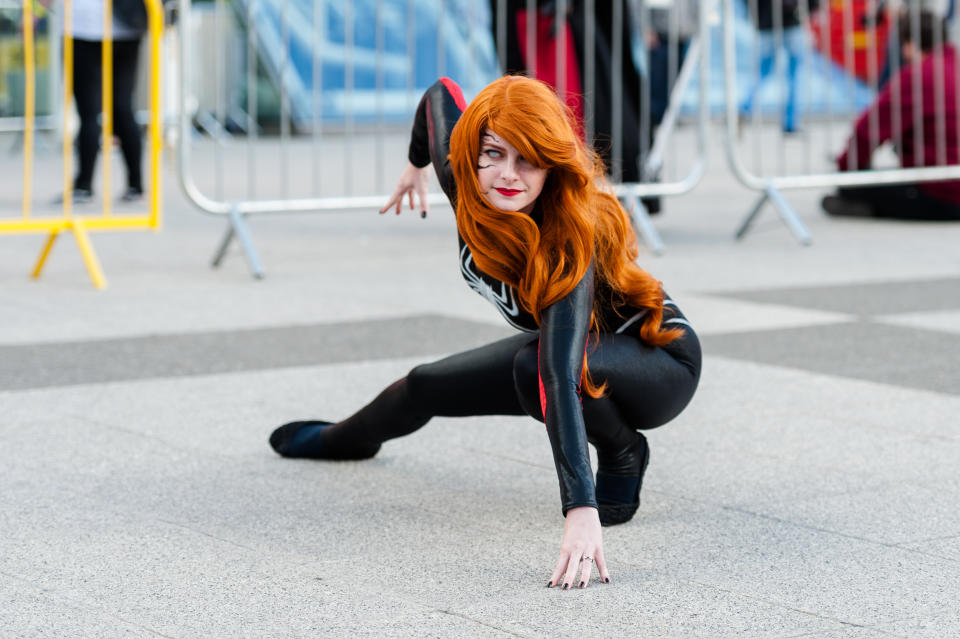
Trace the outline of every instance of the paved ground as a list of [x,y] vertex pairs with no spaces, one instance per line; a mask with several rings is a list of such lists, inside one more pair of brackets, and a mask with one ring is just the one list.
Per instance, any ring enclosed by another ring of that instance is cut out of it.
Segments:
[[[706,181],[693,194],[668,201],[657,223],[669,251],[640,261],[664,283],[703,337],[705,364],[700,392],[681,418],[651,434],[652,457],[639,514],[630,524],[604,530],[613,583],[571,593],[544,589],[562,533],[555,474],[542,426],[522,418],[439,419],[361,464],[282,460],[265,443],[273,426],[293,418],[345,416],[414,364],[510,333],[493,309],[466,287],[457,273],[453,217],[438,207],[428,220],[360,211],[254,219],[252,227],[269,275],[254,282],[236,250],[218,272],[206,266],[224,227],[189,207],[166,171],[166,226],[162,233],[101,234],[93,238],[111,285],[104,293],[90,288],[75,246],[62,237],[40,282],[26,277],[42,241],[39,236],[0,238],[0,636],[522,636],[565,635],[671,637],[942,637],[959,635],[960,549],[960,426],[960,225],[841,221],[823,218],[814,191],[789,194],[816,241],[800,248],[769,210],[743,243],[730,238],[754,196],[734,183],[716,155]],[[5,158],[3,210],[18,214],[17,163]],[[47,157],[37,175],[58,176],[58,163]],[[257,171],[275,175],[277,167],[264,160]]]

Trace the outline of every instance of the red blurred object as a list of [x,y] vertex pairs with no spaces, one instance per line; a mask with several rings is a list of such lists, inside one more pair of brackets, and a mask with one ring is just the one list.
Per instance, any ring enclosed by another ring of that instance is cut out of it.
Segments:
[[883,69],[888,53],[888,35],[891,21],[881,16],[875,30],[864,25],[870,9],[874,11],[877,4],[876,0],[831,0],[823,9],[812,16],[811,25],[816,48],[841,68],[846,68],[849,54],[852,65],[852,70],[856,77],[865,82],[871,82],[871,65],[875,62],[874,71],[878,78]]
[[[561,39],[554,33],[556,18],[551,14],[542,14],[538,12],[536,16],[536,49],[534,53],[535,63],[527,50],[526,36],[519,38],[518,44],[527,69],[536,69],[536,78],[551,86],[559,93],[562,83],[563,93],[561,97],[574,113],[575,121],[578,125],[583,122],[582,92],[579,68],[572,29],[567,21],[563,21],[565,51],[559,51]],[[527,25],[527,11],[520,10],[516,12],[517,33],[526,35]],[[561,68],[565,74],[561,80],[557,73],[557,56],[561,58]]]

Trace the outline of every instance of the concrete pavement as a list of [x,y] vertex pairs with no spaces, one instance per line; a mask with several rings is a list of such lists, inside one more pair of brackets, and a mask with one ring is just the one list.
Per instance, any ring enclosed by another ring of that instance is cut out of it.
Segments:
[[[206,265],[223,231],[222,222],[194,211],[166,172],[166,220],[163,232],[97,235],[93,238],[111,286],[102,293],[90,287],[75,246],[62,237],[40,282],[26,279],[42,240],[37,236],[0,238],[0,629],[1,637],[83,637],[543,636],[547,634],[662,637],[944,637],[960,634],[956,601],[960,586],[960,425],[960,225],[827,219],[818,209],[819,192],[788,194],[815,237],[812,247],[798,246],[769,210],[742,243],[730,237],[754,198],[726,173],[718,153],[703,184],[690,195],[669,200],[656,224],[668,247],[664,257],[641,256],[642,265],[662,280],[704,340],[705,364],[699,395],[676,421],[649,434],[652,454],[640,511],[631,523],[603,530],[613,583],[568,593],[545,589],[562,534],[555,471],[542,425],[517,416],[435,420],[411,437],[389,443],[370,462],[330,463],[279,459],[266,444],[273,426],[295,418],[346,416],[415,364],[511,333],[493,309],[465,286],[457,270],[454,225],[449,208],[437,207],[427,220],[362,211],[252,219],[252,229],[268,272],[264,281],[252,281],[236,249],[219,272]],[[16,212],[16,177],[5,171],[5,210]],[[46,158],[47,174],[58,175],[56,158]]]

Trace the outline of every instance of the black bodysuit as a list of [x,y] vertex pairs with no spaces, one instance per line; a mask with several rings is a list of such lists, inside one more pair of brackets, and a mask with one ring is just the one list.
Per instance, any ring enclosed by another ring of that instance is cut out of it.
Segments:
[[[310,431],[302,428],[288,440],[280,436],[270,442],[285,457],[362,458],[374,455],[383,441],[413,432],[434,416],[529,415],[545,423],[558,473],[563,513],[577,506],[599,506],[587,446],[588,440],[598,448],[599,473],[618,474],[616,454],[637,439],[636,430],[657,427],[674,418],[688,403],[696,389],[700,370],[700,346],[692,329],[672,300],[664,302],[664,324],[683,324],[686,333],[663,348],[647,346],[636,335],[644,311],[627,306],[599,305],[600,334],[589,334],[590,316],[594,309],[595,271],[592,265],[571,293],[542,311],[540,324],[520,305],[514,288],[479,270],[462,236],[459,242],[459,266],[469,286],[492,303],[506,320],[523,333],[416,368],[383,391],[374,401],[343,422]],[[459,87],[446,77],[427,90],[417,109],[408,156],[414,167],[434,166],[442,188],[456,209],[456,187],[448,160],[450,132],[466,105]],[[607,395],[598,399],[580,395],[580,378],[585,354],[594,383],[607,385]]]
[[[539,334],[539,344],[536,361],[541,415],[529,410],[535,417],[545,418],[560,481],[564,512],[574,506],[596,505],[592,475],[586,448],[587,435],[580,398],[580,379],[591,314],[594,309],[595,275],[592,265],[578,285],[568,296],[543,311],[539,327],[533,316],[517,303],[517,296],[512,287],[482,272],[477,266],[464,239],[459,237],[461,273],[471,288],[490,301],[510,324],[521,330]],[[444,77],[429,89],[419,104],[413,128],[408,158],[414,166],[423,167],[432,162],[442,188],[456,209],[456,186],[449,163],[449,135],[466,105],[459,87]],[[597,308],[599,325],[614,335],[624,334],[631,327],[638,329],[645,310],[624,306],[618,307],[608,304]],[[692,337],[692,329],[670,300],[665,303],[664,324],[683,323]],[[670,349],[683,353],[695,381],[699,371],[699,353],[689,353],[691,340],[686,340],[688,348]],[[658,424],[633,424],[634,428]]]

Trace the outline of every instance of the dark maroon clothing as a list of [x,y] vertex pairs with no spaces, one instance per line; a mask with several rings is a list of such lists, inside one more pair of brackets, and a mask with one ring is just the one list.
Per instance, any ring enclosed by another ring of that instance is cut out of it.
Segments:
[[[956,79],[956,51],[951,45],[945,45],[942,50],[925,54],[919,66],[922,101],[919,105],[914,102],[914,64],[908,64],[884,85],[874,102],[860,116],[855,126],[855,132],[843,154],[837,160],[839,169],[845,171],[854,168],[861,170],[869,168],[873,151],[881,144],[893,140],[895,107],[898,95],[900,114],[899,121],[901,146],[896,149],[903,167],[938,166],[937,110],[943,108],[946,139],[942,142],[948,164],[957,164],[959,160]],[[917,183],[917,187],[924,195],[946,203],[960,205],[960,180]],[[916,157],[914,139],[914,109],[922,109],[922,158]],[[872,140],[870,131],[872,118],[878,124],[878,136]],[[938,94],[935,79],[943,85],[942,99]],[[851,153],[856,153],[856,165],[851,162]]]

